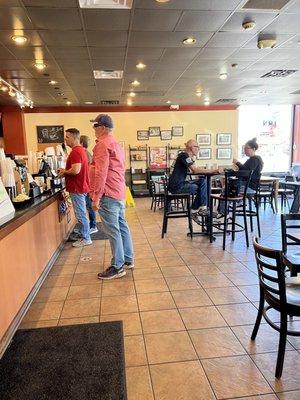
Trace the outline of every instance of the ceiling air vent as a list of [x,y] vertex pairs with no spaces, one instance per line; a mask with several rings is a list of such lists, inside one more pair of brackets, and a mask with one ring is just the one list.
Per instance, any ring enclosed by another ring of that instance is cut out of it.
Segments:
[[102,105],[117,105],[119,104],[119,100],[101,100],[100,103]]
[[131,9],[132,7],[133,0],[79,0],[79,4],[81,8],[95,8],[114,9]]
[[269,72],[262,76],[260,77],[263,78],[273,78],[286,77],[298,71],[296,70],[273,70]]
[[123,71],[104,70],[102,71],[98,70],[94,70],[93,72],[95,80],[96,79],[122,79],[123,75]]
[[232,103],[238,100],[235,98],[233,99],[220,99],[215,102],[216,103]]
[[246,4],[241,8],[244,9],[250,9],[254,10],[254,9],[274,11],[280,10],[290,2],[290,0],[250,0],[246,2]]

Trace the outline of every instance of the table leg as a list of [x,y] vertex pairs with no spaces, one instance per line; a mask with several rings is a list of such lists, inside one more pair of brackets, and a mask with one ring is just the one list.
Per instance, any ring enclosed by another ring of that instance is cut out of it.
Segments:
[[295,189],[293,202],[290,211],[290,213],[297,213],[299,212],[300,202],[300,188],[298,185]]
[[277,214],[278,212],[278,194],[279,184],[279,180],[277,179],[275,180],[274,181],[274,194],[275,210]]

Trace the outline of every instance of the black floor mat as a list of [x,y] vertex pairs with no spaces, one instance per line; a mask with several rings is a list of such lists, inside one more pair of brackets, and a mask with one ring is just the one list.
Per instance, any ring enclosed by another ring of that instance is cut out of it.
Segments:
[[126,385],[124,361],[124,353],[122,321],[100,323],[22,330],[18,330],[0,362],[0,398],[7,400],[100,400],[126,400]]

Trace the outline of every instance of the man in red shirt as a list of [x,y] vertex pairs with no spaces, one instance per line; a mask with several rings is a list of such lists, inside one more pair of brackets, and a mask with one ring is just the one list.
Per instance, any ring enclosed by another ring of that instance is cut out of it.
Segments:
[[80,238],[72,244],[75,247],[81,247],[93,244],[92,243],[90,236],[89,220],[88,219],[86,209],[86,196],[89,191],[89,180],[88,161],[85,149],[80,144],[80,132],[75,128],[68,128],[65,133],[65,142],[72,150],[67,159],[66,165],[66,169],[61,169],[59,172],[59,176],[65,176],[66,184],[66,189],[70,194],[75,214],[79,224],[79,228]]
[[98,279],[110,279],[119,278],[127,274],[124,268],[134,268],[133,259],[133,248],[131,236],[129,228],[125,218],[125,155],[122,147],[118,144],[113,135],[113,122],[110,116],[105,114],[100,114],[92,121],[97,141],[93,151],[93,160],[90,169],[90,177],[91,181],[90,196],[92,200],[92,206],[94,210],[98,210],[106,233],[110,243],[112,255],[111,264],[104,272],[98,274]]

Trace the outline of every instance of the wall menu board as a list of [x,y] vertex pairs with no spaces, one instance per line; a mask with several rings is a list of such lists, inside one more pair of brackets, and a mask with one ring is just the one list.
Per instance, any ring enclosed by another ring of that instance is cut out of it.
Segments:
[[37,126],[37,135],[38,143],[60,143],[64,142],[64,126],[58,125],[56,126]]

